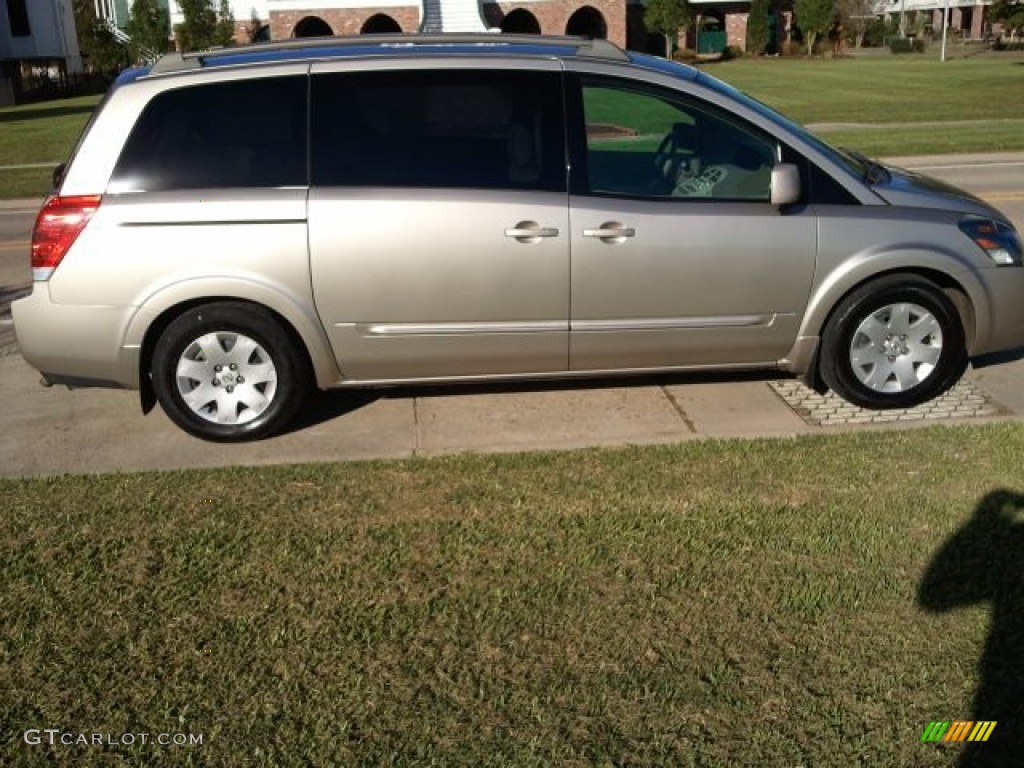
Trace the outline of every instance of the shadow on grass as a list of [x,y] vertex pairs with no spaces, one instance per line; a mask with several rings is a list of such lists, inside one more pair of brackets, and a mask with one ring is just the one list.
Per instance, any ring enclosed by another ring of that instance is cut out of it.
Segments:
[[73,106],[7,110],[0,111],[0,123],[54,118],[59,117],[91,114],[96,107],[90,105],[83,105],[79,106]]
[[[988,494],[979,502],[970,521],[954,534],[933,557],[919,587],[918,603],[927,610],[938,613],[984,602],[992,603],[990,630],[979,666],[979,685],[975,695],[971,716],[974,721],[997,721],[988,742],[967,742],[958,765],[962,768],[1001,768],[1024,765],[1024,495],[1007,490],[997,490]],[[935,713],[937,719],[954,719],[958,713]]]

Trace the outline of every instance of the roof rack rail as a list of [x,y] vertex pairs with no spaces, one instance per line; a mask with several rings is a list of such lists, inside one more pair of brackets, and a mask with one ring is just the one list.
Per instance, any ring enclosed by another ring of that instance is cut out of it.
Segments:
[[383,47],[446,45],[522,45],[534,47],[573,47],[580,56],[626,61],[629,57],[621,48],[607,40],[576,36],[558,36],[486,32],[482,33],[402,34],[382,34],[314,37],[292,39],[278,42],[258,43],[232,47],[220,47],[187,53],[174,52],[163,55],[151,68],[150,74],[154,75],[202,68],[208,60],[241,54],[281,52],[350,46]]

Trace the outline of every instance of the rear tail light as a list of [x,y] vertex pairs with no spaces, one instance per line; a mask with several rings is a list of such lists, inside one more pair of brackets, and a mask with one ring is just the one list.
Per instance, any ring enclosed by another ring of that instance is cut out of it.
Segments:
[[31,255],[33,279],[37,281],[48,280],[85,227],[101,202],[101,196],[96,195],[88,196],[52,196],[47,199],[37,217],[32,236]]

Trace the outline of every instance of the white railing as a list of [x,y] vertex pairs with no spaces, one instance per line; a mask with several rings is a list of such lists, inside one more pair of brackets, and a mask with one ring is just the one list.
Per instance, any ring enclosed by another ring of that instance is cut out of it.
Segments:
[[457,32],[480,32],[487,31],[481,13],[480,0],[423,0],[423,13],[420,31],[426,33]]
[[[127,47],[131,42],[131,37],[117,24],[116,9],[114,0],[94,0],[94,8],[98,20],[107,28],[118,43]],[[146,48],[139,47],[137,52],[143,61],[152,62],[159,58],[159,53]]]

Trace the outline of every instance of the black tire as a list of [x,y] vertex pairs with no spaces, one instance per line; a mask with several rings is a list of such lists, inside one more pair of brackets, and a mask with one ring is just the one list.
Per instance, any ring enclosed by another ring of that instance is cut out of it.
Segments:
[[828,387],[853,404],[870,409],[909,408],[932,399],[952,387],[965,371],[968,362],[962,320],[954,305],[938,286],[926,279],[913,275],[892,275],[877,279],[856,289],[839,303],[826,324],[823,334],[819,368],[822,380]]
[[238,302],[219,302],[194,307],[173,320],[166,328],[155,345],[151,367],[154,391],[162,407],[172,421],[188,433],[203,439],[221,442],[235,442],[261,439],[278,431],[291,421],[308,390],[310,378],[305,358],[291,337],[269,311],[255,305]]

